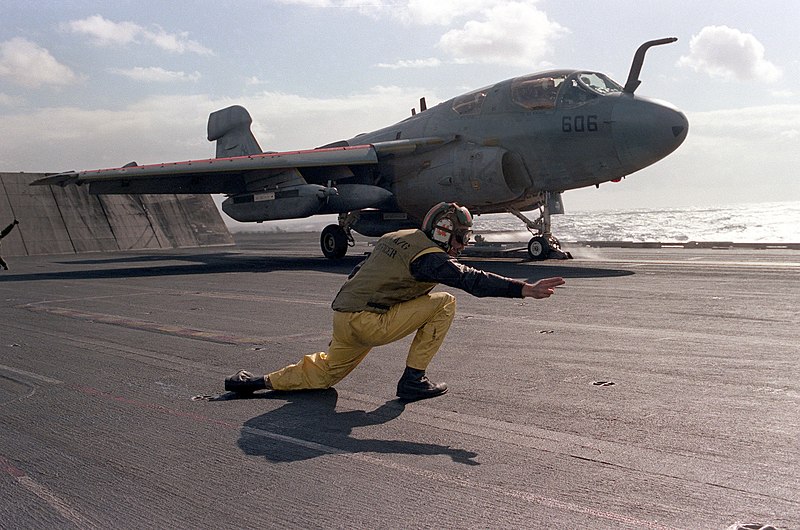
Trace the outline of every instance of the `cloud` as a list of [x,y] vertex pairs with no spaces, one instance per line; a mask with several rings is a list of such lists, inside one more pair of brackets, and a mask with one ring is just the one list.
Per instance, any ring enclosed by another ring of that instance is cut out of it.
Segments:
[[769,93],[775,98],[790,99],[795,97],[794,91],[787,89],[783,89],[779,90],[774,90]]
[[400,60],[394,63],[379,63],[375,66],[382,68],[392,69],[415,68],[419,68],[438,67],[442,62],[436,58],[426,58],[428,59],[404,60]]
[[671,207],[687,205],[746,203],[769,201],[800,201],[800,184],[795,169],[798,165],[797,143],[800,136],[797,125],[800,120],[800,104],[777,104],[701,112],[687,112],[690,128],[688,137],[676,152],[655,164],[631,175],[620,185],[601,185],[599,191],[592,188],[568,192],[565,200],[570,210],[579,209],[657,207]]
[[[253,130],[264,150],[289,150],[314,147],[355,136],[360,133],[376,130],[409,117],[409,108],[418,101],[421,87],[374,86],[364,91],[341,97],[317,98],[277,92],[264,92],[242,102],[251,112],[254,121]],[[433,94],[427,98],[430,107],[440,100]],[[405,100],[409,105],[398,105]]]
[[191,74],[187,74],[181,71],[169,71],[159,67],[135,67],[130,69],[112,69],[111,72],[124,76],[137,81],[150,82],[164,82],[187,81],[198,81],[201,76],[199,72],[195,72]]
[[321,8],[322,7],[332,7],[336,4],[330,0],[278,0],[278,3],[289,5],[299,5],[304,6]]
[[485,63],[506,64],[518,66],[530,66],[539,64],[552,50],[552,41],[568,33],[568,29],[549,19],[546,13],[538,9],[531,3],[511,2],[496,5],[481,12],[482,20],[471,20],[465,23],[462,29],[453,29],[444,34],[438,43],[438,47],[455,58],[458,62],[469,63]]
[[[544,59],[552,50],[552,41],[570,32],[567,28],[549,19],[546,12],[535,7],[539,0],[413,0],[386,2],[373,2],[362,0],[278,0],[284,4],[326,9],[350,9],[375,18],[394,18],[411,25],[438,25],[451,28],[440,37],[437,47],[460,64],[489,63],[528,67],[542,64]],[[428,60],[403,60],[396,63],[382,63],[377,66],[384,68],[411,68],[437,66],[442,62],[434,64]]]
[[204,136],[205,120],[202,109],[210,108],[206,97],[176,96],[168,98],[151,98],[123,109],[87,109],[75,107],[45,107],[27,111],[3,113],[2,118],[4,125],[16,131],[15,137],[0,145],[0,166],[9,171],[57,171],[120,166],[135,159],[141,163],[186,159],[204,152],[206,141]]
[[[315,8],[351,10],[374,18],[389,17],[395,18],[409,24],[424,25],[449,25],[455,20],[465,18],[498,4],[507,3],[508,0],[404,0],[381,1],[359,0],[276,0],[282,4]],[[534,3],[538,0],[520,0],[530,3]]]
[[783,74],[776,65],[765,59],[765,48],[753,35],[725,26],[707,26],[691,38],[689,55],[680,57],[677,65],[689,67],[698,72],[702,72],[714,77],[718,77],[729,80],[776,82]]
[[278,3],[286,5],[294,5],[313,8],[336,9],[344,9],[357,12],[362,15],[369,16],[376,19],[386,14],[392,14],[403,10],[404,6],[395,2],[387,3],[379,1],[351,0],[277,0]]
[[266,80],[258,78],[257,76],[250,76],[249,78],[245,79],[245,83],[247,86],[251,86],[266,85],[271,83],[271,81]]
[[200,55],[213,55],[213,51],[188,38],[189,32],[169,33],[157,26],[152,30],[146,28],[132,22],[116,22],[106,19],[100,15],[94,15],[84,19],[71,21],[65,25],[69,31],[90,37],[95,44],[100,46],[127,45],[133,43],[137,43],[141,40],[148,42],[163,50],[176,54],[193,53]]
[[781,139],[786,141],[795,142],[800,136],[800,132],[796,129],[792,129],[790,130],[782,131],[780,134]]
[[[403,0],[381,1],[359,0],[277,0],[281,3],[289,5],[296,5],[315,8],[336,9],[345,9],[376,18],[394,18],[411,25],[433,25],[450,26],[454,21],[467,19],[496,6],[508,4],[509,0]],[[513,3],[535,4],[539,0],[517,0]]]
[[11,96],[7,94],[0,92],[0,106],[5,106],[9,107],[22,105],[26,102],[23,98],[16,96]]
[[213,55],[212,51],[195,41],[188,39],[188,32],[183,32],[176,34],[170,34],[159,28],[157,32],[144,31],[145,38],[161,49],[171,52],[181,54],[189,52],[201,55]]
[[19,37],[0,43],[0,78],[6,78],[18,85],[29,88],[37,88],[43,85],[67,85],[77,81],[77,77],[69,67],[61,64],[51,55],[49,51],[26,39]]
[[448,26],[456,20],[466,18],[480,13],[497,5],[506,3],[505,1],[499,0],[409,0],[405,8],[395,11],[394,15],[408,23],[428,25],[433,24]]
[[[74,107],[49,107],[32,110],[11,108],[0,114],[4,127],[15,132],[0,143],[0,166],[5,171],[56,171],[120,166],[133,160],[143,164],[214,157],[214,144],[205,139],[208,113],[235,104],[244,105],[253,116],[253,132],[264,150],[291,150],[311,148],[381,128],[406,118],[421,89],[417,87],[378,86],[362,92],[338,98],[313,98],[277,92],[265,92],[238,98],[216,98],[206,95],[178,95],[149,97],[120,109],[86,109]],[[430,95],[428,102],[437,102],[436,95]],[[407,101],[410,105],[398,105],[398,101]]]
[[[745,108],[690,113],[689,120],[691,125],[689,139],[709,139],[720,146],[724,145],[734,153],[740,149],[752,152],[754,157],[763,158],[763,153],[752,146],[756,144],[774,144],[782,138],[786,138],[783,132],[795,130],[800,119],[800,104],[777,104]],[[796,151],[791,151],[790,155],[797,158]],[[730,146],[731,141],[736,145]]]
[[690,132],[686,141],[676,154],[666,159],[682,165],[676,174],[693,181],[693,187],[719,188],[721,194],[735,194],[734,190],[747,190],[740,194],[745,195],[755,188],[774,188],[772,193],[779,189],[797,198],[800,191],[793,168],[797,166],[797,124],[800,117],[800,104],[777,104],[743,108],[687,113],[690,124]]
[[131,22],[125,22],[117,23],[106,19],[99,15],[95,15],[84,19],[71,21],[67,25],[68,29],[75,33],[83,34],[92,38],[97,45],[123,45],[135,42],[137,37],[144,29],[140,26]]

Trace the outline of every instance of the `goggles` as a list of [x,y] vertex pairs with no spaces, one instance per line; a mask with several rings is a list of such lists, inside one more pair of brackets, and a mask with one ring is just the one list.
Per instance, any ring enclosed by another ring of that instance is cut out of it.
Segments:
[[454,236],[455,241],[462,245],[466,246],[469,242],[473,234],[472,230],[461,230],[453,233],[453,238]]

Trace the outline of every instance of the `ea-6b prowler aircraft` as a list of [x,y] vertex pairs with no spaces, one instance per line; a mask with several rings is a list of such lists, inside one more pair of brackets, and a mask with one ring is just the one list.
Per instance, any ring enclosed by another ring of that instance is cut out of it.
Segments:
[[[653,46],[675,42],[675,37],[646,42],[637,49],[626,84],[622,86],[602,73],[582,70],[554,70],[518,77],[461,95],[428,109],[422,98],[419,111],[395,125],[314,149],[290,152],[263,152],[251,132],[251,117],[243,107],[234,106],[211,113],[208,122],[208,141],[216,141],[216,159],[145,165],[129,164],[120,168],[61,173],[36,180],[33,185],[88,184],[91,194],[170,193],[206,193],[227,194],[221,209],[236,221],[256,222],[307,217],[320,214],[339,214],[338,224],[329,225],[321,232],[321,249],[328,258],[342,258],[353,241],[352,230],[366,236],[377,236],[402,228],[417,227],[428,208],[440,201],[457,202],[476,214],[509,212],[523,221],[533,236],[527,246],[531,258],[567,257],[551,232],[550,214],[562,212],[561,192],[617,180],[656,162],[674,151],[686,138],[689,124],[684,114],[668,104],[634,95],[646,51]],[[538,211],[538,217],[531,221],[523,212]]]

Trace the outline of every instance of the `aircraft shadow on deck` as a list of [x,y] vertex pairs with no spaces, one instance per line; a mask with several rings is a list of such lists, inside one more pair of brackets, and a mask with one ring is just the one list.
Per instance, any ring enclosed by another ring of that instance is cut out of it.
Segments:
[[[174,256],[172,255],[73,261],[65,261],[59,263],[68,266],[82,265],[86,268],[79,270],[51,271],[36,273],[12,274],[6,273],[0,276],[0,282],[19,281],[136,278],[189,275],[238,273],[245,272],[258,273],[282,270],[304,270],[348,274],[361,258],[346,258],[334,262],[323,257],[315,258],[289,257],[263,257],[228,253]],[[106,268],[108,264],[126,264],[132,265]],[[189,263],[176,264],[177,260]]]
[[[272,462],[292,462],[315,458],[332,452],[425,455],[448,455],[454,462],[467,465],[480,465],[474,459],[478,453],[443,445],[408,441],[355,438],[351,436],[354,429],[388,423],[400,416],[406,407],[401,400],[392,400],[372,411],[337,411],[338,392],[334,389],[316,391],[274,392],[254,394],[252,398],[286,400],[286,405],[246,421],[237,444],[246,455],[261,456]],[[298,444],[288,443],[284,437],[298,439]],[[319,444],[324,447],[317,449],[310,444]],[[312,442],[306,445],[301,442]]]
[[527,274],[526,280],[532,282],[544,278],[559,276],[565,278],[592,278],[615,277],[634,275],[634,271],[628,270],[591,267],[580,267],[565,265],[546,265],[541,262],[536,262],[531,266],[529,262],[522,262],[518,263],[510,262],[478,261],[471,261],[466,264],[480,269],[507,277],[520,279]]
[[[47,280],[80,280],[159,277],[164,276],[237,273],[245,272],[262,273],[286,270],[323,272],[347,275],[365,256],[350,256],[337,260],[330,260],[324,257],[268,256],[224,252],[220,253],[203,253],[184,255],[167,254],[163,255],[137,256],[59,261],[54,264],[69,266],[84,266],[79,270],[55,271],[16,274],[12,272],[0,273],[0,282],[13,282]],[[559,265],[530,264],[519,262],[480,261],[472,259],[467,264],[477,268],[512,278],[523,278],[530,281],[552,276],[560,276],[566,278],[596,278],[625,276],[636,274],[629,270]],[[176,264],[177,260],[187,262],[183,264]],[[121,266],[107,269],[108,265]]]

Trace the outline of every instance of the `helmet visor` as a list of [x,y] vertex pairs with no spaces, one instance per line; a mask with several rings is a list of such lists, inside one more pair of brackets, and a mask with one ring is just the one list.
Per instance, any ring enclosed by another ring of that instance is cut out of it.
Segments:
[[472,230],[456,230],[453,234],[454,239],[460,244],[465,246],[469,243],[473,233]]

